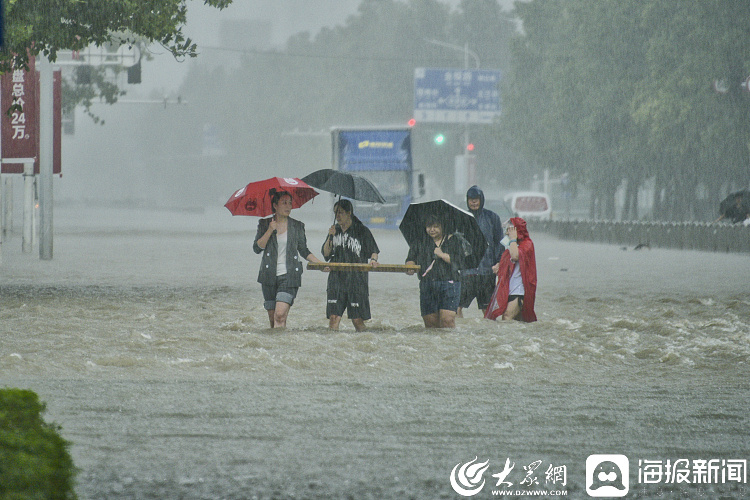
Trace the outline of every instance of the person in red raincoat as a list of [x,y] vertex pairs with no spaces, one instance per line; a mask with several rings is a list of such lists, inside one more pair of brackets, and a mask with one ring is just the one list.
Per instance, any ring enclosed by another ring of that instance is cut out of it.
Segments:
[[501,316],[503,320],[521,319],[527,322],[532,322],[537,320],[534,310],[534,306],[537,283],[537,278],[534,245],[529,236],[525,221],[519,217],[511,218],[506,232],[510,240],[508,247],[502,255],[499,263],[492,267],[498,276],[498,283],[484,317],[493,320]]

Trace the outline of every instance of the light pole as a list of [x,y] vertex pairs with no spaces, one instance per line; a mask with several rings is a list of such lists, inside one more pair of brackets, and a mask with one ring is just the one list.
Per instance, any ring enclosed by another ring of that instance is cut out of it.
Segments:
[[[426,42],[436,45],[452,49],[458,51],[463,52],[464,56],[464,70],[469,70],[469,56],[473,57],[477,69],[480,69],[480,60],[477,54],[468,48],[468,43],[465,43],[463,47],[434,39],[427,39]],[[469,146],[470,142],[469,137],[468,124],[464,122],[463,161],[463,167],[466,172],[468,177],[474,177],[469,174],[469,157],[470,159]]]
[[480,69],[480,61],[478,55],[474,52],[468,49],[468,42],[462,47],[458,45],[448,43],[437,40],[431,39],[425,40],[429,43],[453,49],[464,53],[464,69],[468,69],[468,60],[470,55],[473,57],[476,65],[476,69]]
[[[39,182],[40,231],[39,244],[40,260],[51,260],[53,256],[53,133],[54,126],[53,107],[53,64],[48,58],[40,58],[39,113],[40,117],[39,126],[39,163],[40,167]],[[77,59],[69,61],[55,61],[54,66],[69,65],[76,66],[87,65],[118,65],[126,67],[135,64],[140,61],[140,49],[136,46],[128,46],[122,45],[115,54],[107,52],[102,49],[98,50],[87,49],[78,54],[84,56],[88,61]]]

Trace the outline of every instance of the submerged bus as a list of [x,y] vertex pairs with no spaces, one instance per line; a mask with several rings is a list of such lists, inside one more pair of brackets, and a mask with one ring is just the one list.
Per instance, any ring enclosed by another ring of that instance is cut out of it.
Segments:
[[[356,215],[368,226],[388,228],[397,227],[412,200],[415,181],[412,165],[411,140],[411,128],[332,128],[333,168],[367,178],[375,185],[386,200],[385,204],[354,201]],[[417,189],[420,193],[424,191],[424,179],[420,174],[416,181]]]

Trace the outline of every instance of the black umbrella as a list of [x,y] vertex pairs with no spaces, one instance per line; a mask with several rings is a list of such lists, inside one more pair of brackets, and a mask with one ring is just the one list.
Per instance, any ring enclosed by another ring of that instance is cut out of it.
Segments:
[[741,190],[731,194],[720,203],[719,210],[722,217],[731,219],[735,223],[744,221],[748,214],[750,214],[750,192],[747,190]]
[[386,201],[372,182],[363,177],[357,176],[350,173],[331,169],[323,169],[314,172],[302,178],[305,183],[320,190],[325,191],[354,200],[384,204]]
[[410,247],[429,243],[429,237],[426,232],[426,218],[433,213],[443,223],[445,235],[457,233],[458,237],[463,237],[471,246],[469,255],[464,255],[464,262],[461,267],[465,269],[476,268],[487,248],[487,242],[476,220],[472,214],[456,206],[445,200],[437,200],[428,202],[410,204],[399,227],[405,239]]

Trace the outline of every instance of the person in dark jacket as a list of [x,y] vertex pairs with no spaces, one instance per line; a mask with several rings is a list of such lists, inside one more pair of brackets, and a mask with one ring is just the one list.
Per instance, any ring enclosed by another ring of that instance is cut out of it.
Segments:
[[261,283],[264,299],[264,308],[267,310],[271,328],[285,328],[287,317],[301,283],[303,268],[302,258],[312,262],[321,262],[307,247],[304,223],[290,217],[292,206],[292,197],[288,192],[280,191],[275,193],[272,198],[273,216],[261,219],[258,224],[257,232],[253,246],[254,253],[263,253],[257,282]]
[[[336,224],[332,225],[322,248],[322,254],[326,261],[337,263],[366,263],[377,268],[379,249],[371,232],[353,213],[353,206],[349,200],[341,199],[334,204]],[[328,275],[326,316],[329,320],[329,329],[338,330],[343,312],[347,311],[357,332],[365,329],[365,321],[371,319],[368,282],[368,272],[356,271],[332,271]]]
[[496,274],[492,271],[492,266],[498,262],[505,249],[502,243],[504,231],[501,219],[495,212],[484,208],[485,200],[484,192],[475,184],[467,192],[467,205],[477,222],[488,243],[488,246],[477,268],[461,270],[461,296],[457,316],[462,318],[462,308],[468,308],[475,298],[479,309],[484,312],[489,304],[494,291]]

